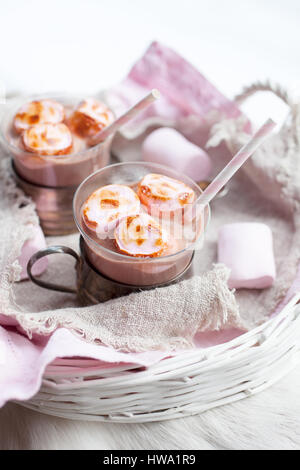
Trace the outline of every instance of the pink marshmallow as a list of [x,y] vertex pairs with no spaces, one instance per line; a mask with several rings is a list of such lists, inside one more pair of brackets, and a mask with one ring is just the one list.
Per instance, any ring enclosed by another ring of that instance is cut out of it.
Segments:
[[168,166],[190,177],[195,181],[206,180],[210,175],[212,168],[212,164],[209,156],[199,147],[189,141],[182,135],[174,129],[165,127],[156,130],[147,136],[142,145],[142,160],[157,163]]
[[[34,234],[32,238],[27,240],[24,244],[20,255],[18,259],[22,269],[20,280],[28,279],[27,270],[27,264],[32,255],[38,251],[46,248],[46,241],[43,233],[39,225],[34,228]],[[46,256],[35,263],[32,269],[32,273],[37,276],[43,273],[46,269],[48,265],[48,260]]]
[[275,262],[274,258],[272,233],[270,229],[267,225],[260,223],[235,223],[222,226],[219,232],[218,241],[218,261],[224,264],[232,270],[229,279],[228,284],[230,288],[254,288],[261,289],[269,287],[273,284],[276,274]]

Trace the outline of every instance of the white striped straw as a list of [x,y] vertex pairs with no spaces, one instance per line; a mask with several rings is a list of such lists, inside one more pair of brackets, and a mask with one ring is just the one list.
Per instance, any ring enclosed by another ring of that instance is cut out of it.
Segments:
[[275,127],[276,123],[269,118],[258,131],[254,135],[249,142],[244,145],[217,176],[214,179],[203,192],[199,198],[198,203],[199,205],[204,206],[210,202],[233,176],[237,171],[255,151],[262,143]]
[[115,120],[112,124],[106,127],[94,136],[90,138],[89,145],[94,145],[104,141],[108,137],[113,133],[117,131],[120,127],[124,125],[134,118],[142,111],[152,103],[160,97],[160,93],[157,89],[153,89],[152,91],[121,116]]

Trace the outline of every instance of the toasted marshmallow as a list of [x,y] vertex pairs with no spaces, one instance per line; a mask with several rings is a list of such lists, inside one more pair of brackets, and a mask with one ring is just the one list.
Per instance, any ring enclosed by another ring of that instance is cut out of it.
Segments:
[[97,233],[99,237],[104,234],[109,232],[115,228],[120,218],[132,215],[136,215],[140,209],[140,202],[136,193],[129,186],[115,184],[111,184],[100,188],[92,193],[83,205],[82,215],[86,226]]
[[187,204],[192,203],[195,197],[195,193],[192,189],[182,182],[166,176],[158,174],[147,174],[141,181],[138,186],[138,195],[141,201],[147,208],[150,213],[155,214],[158,212],[172,212],[176,210],[184,208]]
[[46,124],[39,124],[31,127],[25,130],[22,136],[23,143],[26,150],[42,155],[63,155],[71,152],[72,148],[72,136],[70,131],[66,125],[62,123],[54,124],[44,123]]
[[137,257],[157,257],[161,255],[168,245],[168,236],[166,231],[161,228],[154,218],[145,213],[141,213],[137,215],[124,218],[120,221],[115,230],[115,240],[119,251],[127,255]]
[[69,121],[72,129],[75,133],[81,137],[91,137],[108,125],[114,120],[114,116],[111,110],[103,103],[99,101],[92,98],[90,98],[81,102],[70,117]]
[[24,104],[18,111],[14,118],[13,124],[16,132],[20,133],[32,126],[39,124],[48,123],[56,124],[62,122],[64,119],[65,114],[63,105],[53,100],[49,100],[45,99],[40,101],[34,101]]

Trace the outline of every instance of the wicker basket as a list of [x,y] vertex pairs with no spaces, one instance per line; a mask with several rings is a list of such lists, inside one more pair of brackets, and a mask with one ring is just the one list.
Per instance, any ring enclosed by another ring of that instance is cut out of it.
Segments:
[[[300,293],[295,295],[279,314],[258,327],[228,342],[203,349],[194,349],[166,359],[145,369],[138,366],[121,365],[117,367],[103,368],[96,361],[84,359],[60,359],[53,362],[45,371],[41,388],[37,395],[30,400],[22,403],[23,406],[48,414],[67,418],[100,421],[137,423],[172,419],[200,413],[215,407],[236,401],[257,393],[270,386],[290,371],[300,360],[300,312]],[[272,91],[290,105],[292,104],[286,93],[278,87],[274,88],[269,83],[263,84],[258,83],[247,88],[236,99],[240,102],[258,90]]]

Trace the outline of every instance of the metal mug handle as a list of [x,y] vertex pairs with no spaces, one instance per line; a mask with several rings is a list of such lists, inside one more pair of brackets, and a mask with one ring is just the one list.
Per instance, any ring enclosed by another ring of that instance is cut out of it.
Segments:
[[75,294],[77,294],[77,289],[72,289],[72,288],[54,284],[43,281],[38,279],[33,275],[32,270],[33,266],[37,261],[45,256],[53,254],[68,254],[74,257],[76,261],[76,268],[80,262],[80,257],[74,250],[70,248],[65,246],[58,245],[56,246],[51,246],[46,249],[36,252],[30,259],[27,265],[27,272],[30,279],[33,283],[41,287],[52,290],[61,292],[65,292]]

